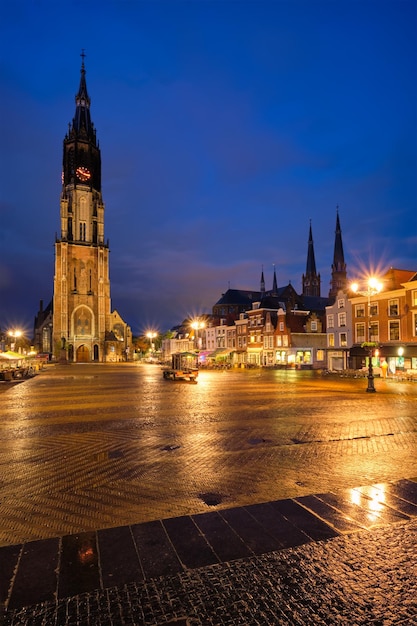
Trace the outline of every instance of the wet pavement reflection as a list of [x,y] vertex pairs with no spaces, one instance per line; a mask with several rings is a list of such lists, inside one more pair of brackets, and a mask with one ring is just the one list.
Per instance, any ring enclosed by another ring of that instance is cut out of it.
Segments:
[[[21,542],[204,512],[291,498],[297,498],[412,478],[416,473],[417,419],[415,409],[417,384],[375,380],[377,394],[365,394],[366,379],[322,377],[316,373],[272,370],[200,371],[198,385],[179,385],[164,381],[159,367],[133,364],[54,366],[38,376],[1,394],[0,420],[1,450],[0,546]],[[381,520],[387,504],[378,493],[353,492],[349,497],[357,518],[366,527]],[[333,507],[335,518],[340,510],[336,501],[323,501],[320,506]]]
[[[369,624],[390,596],[393,614],[412,615],[415,604],[412,579],[415,525],[417,521],[416,414],[417,384],[376,380],[377,394],[365,394],[364,379],[326,378],[310,372],[260,371],[201,372],[198,385],[176,385],[163,380],[159,367],[122,364],[116,366],[90,365],[57,366],[20,385],[1,392],[0,427],[0,600],[12,625],[34,624],[110,623],[109,613],[120,624],[175,623],[192,624],[183,617],[186,605],[196,624],[250,623],[261,602],[266,623],[288,624],[295,614],[304,623],[342,623],[348,614],[351,623]],[[180,585],[195,571],[208,582],[197,594],[191,578],[185,594]],[[130,611],[141,618],[123,621],[119,615]],[[241,599],[253,583],[254,589],[242,604]],[[270,596],[264,592],[278,576]],[[396,555],[387,568],[387,553]],[[287,617],[276,620],[284,606]],[[353,588],[359,600],[351,604]],[[299,584],[308,581],[300,596]],[[222,599],[226,588],[231,600]],[[122,588],[127,594],[121,607]],[[133,599],[141,588],[141,599]]]

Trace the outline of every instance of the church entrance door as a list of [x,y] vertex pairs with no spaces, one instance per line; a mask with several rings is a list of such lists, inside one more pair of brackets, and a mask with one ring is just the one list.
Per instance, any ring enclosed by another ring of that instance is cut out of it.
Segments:
[[76,361],[79,362],[89,362],[90,360],[90,353],[88,347],[84,345],[82,345],[77,349],[76,354]]

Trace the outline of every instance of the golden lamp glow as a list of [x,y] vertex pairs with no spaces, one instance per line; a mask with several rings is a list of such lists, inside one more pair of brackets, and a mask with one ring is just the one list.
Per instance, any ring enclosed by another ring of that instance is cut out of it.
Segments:
[[203,321],[194,321],[191,323],[191,327],[195,330],[197,330],[205,328],[205,322]]
[[354,282],[350,285],[351,289],[354,293],[358,293],[360,295],[374,295],[378,293],[382,290],[383,286],[381,282],[375,277],[371,275],[364,284],[365,289],[360,289],[359,282]]

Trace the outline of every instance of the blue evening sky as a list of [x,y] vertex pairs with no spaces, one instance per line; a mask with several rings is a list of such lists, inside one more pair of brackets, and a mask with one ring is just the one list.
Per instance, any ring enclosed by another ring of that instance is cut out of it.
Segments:
[[328,295],[338,205],[349,278],[372,268],[386,269],[390,266],[417,271],[417,4],[415,0],[257,0],[154,0],[16,0],[2,3],[0,33],[1,64],[0,273],[0,327],[25,326],[30,334],[40,298],[47,304],[52,297],[55,233],[60,233],[59,204],[63,138],[73,116],[80,75],[81,49],[85,48],[86,79],[91,102],[91,114],[101,146],[106,238],[110,239],[111,304],[132,327],[134,335],[152,327],[163,332],[189,315],[208,312],[227,288],[258,289],[263,265],[267,289],[271,288],[274,264],[279,287],[291,282],[298,292],[305,269],[310,218],[312,224],[317,270],[321,273],[323,297]]

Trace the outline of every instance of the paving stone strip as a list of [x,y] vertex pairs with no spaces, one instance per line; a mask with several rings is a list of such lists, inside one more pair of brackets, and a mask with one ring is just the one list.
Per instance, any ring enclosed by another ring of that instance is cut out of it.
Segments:
[[5,616],[4,626],[76,626],[154,626],[173,624],[180,626],[257,626],[286,625],[303,626],[314,625],[381,626],[417,624],[417,570],[416,555],[417,519],[369,531],[365,531],[324,541],[315,542],[255,557],[184,571],[178,574],[92,592],[11,612]]
[[0,599],[5,607],[2,626],[29,625],[33,626],[112,625],[152,626],[174,623],[180,626],[238,624],[246,625],[269,624],[332,624],[363,625],[417,624],[417,515],[417,482],[402,480],[395,483],[351,489],[335,494],[320,494],[123,527],[108,529],[0,548]]

